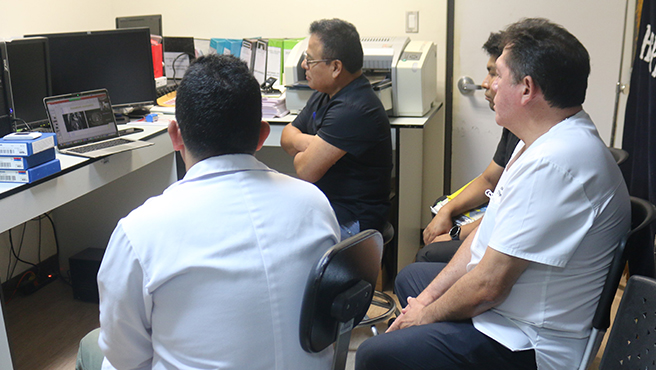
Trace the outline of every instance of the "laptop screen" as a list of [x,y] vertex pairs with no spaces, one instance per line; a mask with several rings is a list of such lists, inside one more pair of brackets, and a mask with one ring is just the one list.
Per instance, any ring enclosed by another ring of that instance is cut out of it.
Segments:
[[51,125],[56,134],[59,148],[62,149],[118,136],[118,132],[113,112],[107,90],[96,90],[87,92],[51,97],[44,99]]

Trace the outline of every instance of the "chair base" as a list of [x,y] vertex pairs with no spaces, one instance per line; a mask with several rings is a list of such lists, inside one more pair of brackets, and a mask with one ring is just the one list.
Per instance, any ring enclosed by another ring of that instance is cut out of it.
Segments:
[[366,316],[356,327],[361,327],[370,326],[372,331],[373,335],[379,335],[375,325],[380,322],[386,321],[400,314],[396,301],[389,295],[380,291],[374,291],[374,295],[371,304],[372,305],[386,309],[383,313],[373,317]]

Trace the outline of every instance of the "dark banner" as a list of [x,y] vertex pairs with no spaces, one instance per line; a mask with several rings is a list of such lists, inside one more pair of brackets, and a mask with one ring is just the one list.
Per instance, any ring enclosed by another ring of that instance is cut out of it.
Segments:
[[[622,148],[630,154],[628,160],[621,166],[631,195],[648,200],[656,204],[656,0],[645,0],[640,2],[638,9],[639,19],[638,33],[632,71],[629,94],[626,109]],[[643,253],[630,259],[629,264],[631,273],[654,276],[653,256],[650,248]],[[648,243],[653,244],[653,232],[646,231],[635,236],[633,242]]]

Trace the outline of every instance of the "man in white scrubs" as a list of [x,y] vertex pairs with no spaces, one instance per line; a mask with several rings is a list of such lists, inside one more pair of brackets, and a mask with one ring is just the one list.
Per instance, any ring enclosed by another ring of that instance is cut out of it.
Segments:
[[590,69],[588,53],[576,38],[563,28],[543,19],[525,19],[508,27],[505,32],[505,48],[497,63],[498,78],[493,85],[496,95],[494,99],[497,123],[513,132],[521,140],[490,197],[489,206],[478,231],[468,237],[449,264],[416,263],[401,271],[396,281],[396,292],[405,308],[386,334],[366,340],[357,352],[356,369],[574,369],[579,366],[591,328],[591,323],[615,248],[630,228],[630,205],[628,193],[619,169],[588,116],[582,109]]
[[[159,196],[151,198],[120,221],[111,237],[98,274],[100,301],[100,332],[97,342],[104,355],[103,369],[222,369],[301,370],[329,368],[332,358],[332,348],[313,355],[302,350],[298,335],[302,299],[308,275],[321,256],[339,240],[339,225],[328,200],[315,185],[273,171],[254,157],[269,133],[269,125],[261,119],[261,95],[259,85],[244,62],[232,56],[209,55],[198,59],[190,66],[177,90],[176,120],[170,123],[168,129],[174,149],[181,152],[187,171],[183,179],[173,184]],[[77,367],[86,370],[95,369],[98,363],[85,354],[83,341]]]

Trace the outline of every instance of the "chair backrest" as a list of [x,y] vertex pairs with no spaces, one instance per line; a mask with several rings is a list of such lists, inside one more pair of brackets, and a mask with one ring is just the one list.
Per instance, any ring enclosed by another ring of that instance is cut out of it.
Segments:
[[[370,304],[381,263],[383,247],[383,239],[380,233],[374,230],[366,230],[337,244],[326,252],[309,275],[306,286],[301,310],[300,333],[301,346],[306,351],[312,353],[321,351],[337,340],[340,324],[353,319],[353,326],[358,324],[365,315]],[[352,288],[365,290],[369,293],[357,295],[346,302],[342,300],[346,291],[352,291]]]
[[656,286],[656,279],[635,275],[630,278],[625,289],[599,368],[603,370],[624,369],[656,369],[656,350],[653,345],[656,341]]
[[615,160],[618,166],[624,162],[628,159],[629,155],[630,154],[626,151],[622,149],[612,147],[608,147]]
[[609,271],[604,284],[592,323],[592,331],[585,349],[579,370],[586,370],[598,351],[605,333],[610,324],[610,312],[621,277],[628,259],[635,259],[635,256],[648,255],[653,269],[654,259],[654,238],[643,238],[637,237],[642,231],[647,232],[646,227],[656,220],[656,207],[648,201],[631,196],[631,229],[621,241],[614,254]]
[[633,254],[644,254],[644,250],[648,249],[649,254],[653,257],[654,244],[652,239],[650,243],[639,242],[634,236],[656,220],[656,208],[651,202],[635,197],[631,197],[631,229],[628,234],[624,237],[615,252],[602,292],[598,306],[593,319],[593,327],[602,330],[606,330],[610,324],[610,313],[612,304],[623,272],[628,258]]

